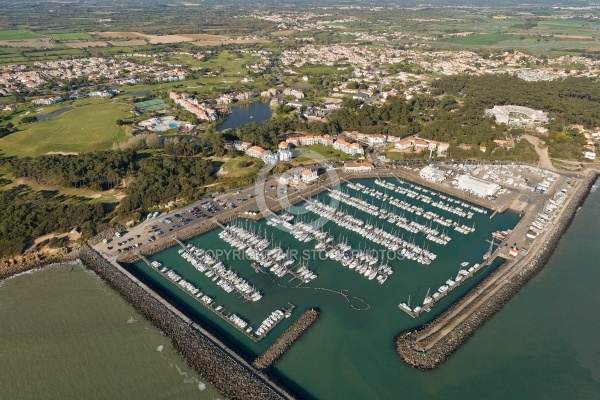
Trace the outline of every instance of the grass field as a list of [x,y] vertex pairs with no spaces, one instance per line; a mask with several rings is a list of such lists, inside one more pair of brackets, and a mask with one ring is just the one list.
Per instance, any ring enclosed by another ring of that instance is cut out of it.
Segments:
[[239,156],[241,157],[230,158],[227,160],[222,160],[216,164],[224,163],[220,165],[221,170],[225,173],[225,178],[237,178],[249,175],[255,174],[260,168],[260,163],[255,159],[251,157],[247,156]]
[[300,68],[299,67],[299,72],[308,75],[315,75],[332,74],[336,74],[340,72],[336,68],[327,66],[308,66]]
[[[238,54],[227,51],[222,51],[217,56],[205,61],[201,61],[193,57],[186,55],[172,55],[167,58],[171,61],[176,61],[189,66],[203,68],[209,68],[220,73],[221,76],[235,76],[244,77],[246,74],[246,70],[245,66],[249,61],[261,62],[260,58],[246,54]],[[222,67],[225,71],[220,72]]]
[[91,35],[87,33],[83,32],[74,32],[70,33],[52,33],[48,35],[50,36],[56,40],[87,40],[91,39]]
[[446,40],[446,42],[455,44],[466,45],[489,45],[498,43],[503,41],[516,39],[518,38],[514,35],[499,33],[491,33],[489,34],[478,34],[469,36],[453,37]]
[[[318,144],[320,145],[304,146],[298,146],[296,149],[298,156],[294,161],[303,162],[307,160],[312,160],[320,162],[318,155],[319,155],[326,159],[331,160],[335,160],[342,161],[349,160],[353,159],[353,157],[338,150],[333,149],[333,147]],[[316,157],[314,153],[317,153]]]
[[113,143],[123,141],[127,138],[125,134],[125,127],[116,125],[116,120],[130,117],[129,105],[121,103],[107,103],[79,106],[61,115],[46,121],[26,125],[26,129],[0,139],[0,151],[6,155],[27,156],[41,155],[50,152],[77,152],[110,149]]
[[31,33],[26,31],[20,30],[0,30],[0,40],[15,40],[34,39],[43,38],[44,36]]

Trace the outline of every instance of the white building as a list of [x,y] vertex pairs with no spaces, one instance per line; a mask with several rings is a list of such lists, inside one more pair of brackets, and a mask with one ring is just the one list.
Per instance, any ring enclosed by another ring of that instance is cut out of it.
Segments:
[[443,171],[432,166],[425,166],[419,173],[419,175],[425,180],[427,180],[433,182],[438,183],[442,182],[445,178],[445,175]]
[[591,160],[595,160],[596,159],[596,155],[595,152],[588,151],[584,151],[586,152],[583,152],[583,157]]
[[333,148],[341,151],[347,154],[354,155],[364,155],[364,151],[362,147],[359,143],[349,143],[341,139],[337,139],[333,144]]
[[292,151],[289,149],[281,149],[278,151],[278,155],[279,161],[288,162],[286,161],[291,161],[291,160],[293,156]]
[[523,125],[528,126],[532,126],[536,124],[549,122],[548,113],[541,110],[535,110],[531,108],[513,105],[500,106],[496,105],[491,109],[484,110],[486,115],[494,117],[497,122],[519,126]]
[[307,169],[306,169],[302,171],[301,176],[302,182],[306,183],[310,183],[317,180],[318,178],[317,170]]
[[368,172],[372,171],[374,167],[372,163],[366,162],[345,162],[344,165],[344,171],[347,172],[360,172],[358,173]]
[[498,184],[474,177],[464,174],[466,175],[461,175],[458,179],[458,189],[474,194],[480,197],[493,196],[501,188]]
[[267,151],[265,155],[262,158],[263,162],[266,164],[276,164],[279,160],[279,158],[278,153],[274,153],[270,151]]

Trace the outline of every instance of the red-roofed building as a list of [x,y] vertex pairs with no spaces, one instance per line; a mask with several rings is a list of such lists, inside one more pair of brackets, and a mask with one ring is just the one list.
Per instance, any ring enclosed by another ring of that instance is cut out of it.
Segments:
[[363,173],[372,171],[374,168],[373,164],[368,162],[345,162],[344,165],[344,171],[347,172]]

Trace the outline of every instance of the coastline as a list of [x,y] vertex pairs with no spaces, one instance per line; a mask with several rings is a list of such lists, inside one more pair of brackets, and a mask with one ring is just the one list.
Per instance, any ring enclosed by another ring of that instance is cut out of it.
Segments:
[[[573,196],[565,206],[557,222],[539,245],[539,251],[533,253],[531,259],[525,258],[512,265],[506,262],[494,271],[464,296],[432,321],[416,329],[399,334],[395,342],[396,352],[405,363],[417,369],[426,370],[432,370],[446,361],[448,357],[461,347],[472,335],[499,311],[532,279],[544,268],[556,248],[557,244],[566,232],[576,215],[578,210],[590,193],[592,188],[600,176],[600,172],[594,171],[582,181]],[[500,286],[492,288],[487,287],[489,283],[514,270],[520,271]],[[453,312],[458,309],[466,302],[476,298],[483,298],[481,303],[461,311],[457,315],[450,317]],[[465,318],[454,327],[443,327],[460,318]],[[440,330],[444,336],[440,339],[431,333]],[[419,340],[419,336],[425,336],[425,340]]]
[[176,351],[185,358],[189,366],[206,379],[221,393],[231,399],[250,400],[292,399],[297,398],[291,394],[278,382],[274,382],[272,377],[257,371],[241,357],[228,348],[218,339],[179,312],[173,307],[168,307],[161,298],[140,282],[135,282],[113,264],[101,256],[88,246],[83,246],[78,253],[79,258],[86,267],[95,273],[151,323],[168,337]]
[[56,264],[66,263],[70,262],[77,261],[76,250],[70,253],[62,252],[58,252],[50,254],[40,253],[33,253],[17,257],[13,259],[5,260],[0,260],[0,282],[6,279],[28,272],[45,268],[50,267]]
[[[167,336],[178,353],[182,355],[193,369],[210,382],[223,394],[233,399],[271,399],[294,398],[281,383],[266,373],[254,368],[248,367],[231,355],[234,351],[229,344],[224,344],[231,350],[226,352],[199,330],[205,330],[188,319],[183,319],[179,311],[165,305],[166,301],[123,272],[123,267],[101,255],[86,245],[77,251],[67,254],[53,254],[42,259],[22,265],[15,265],[11,271],[0,269],[0,280],[28,271],[67,262],[80,261],[104,281],[143,316]],[[432,348],[427,350],[427,357],[423,357],[422,351],[415,348],[415,336],[433,328],[440,319],[457,308],[467,297],[480,295],[478,288],[498,274],[504,273],[506,268],[499,267],[463,297],[434,320],[418,329],[400,334],[396,341],[396,351],[407,364],[419,369],[430,370],[441,364],[497,312],[530,280],[543,268],[555,249],[556,243],[560,240],[574,218],[579,207],[586,199],[599,174],[595,172],[579,183],[541,249],[518,276],[482,305],[478,305],[463,322]],[[177,234],[179,238],[186,240],[216,228],[218,224],[214,219],[205,223],[191,226]],[[326,181],[292,197],[290,205],[302,201],[304,196],[308,197],[326,190],[332,182]],[[148,247],[142,254],[153,254],[176,244],[171,238],[166,237],[160,242]],[[381,173],[357,174],[344,175],[342,180],[349,179],[402,175],[390,171]],[[223,222],[242,217],[232,212]],[[275,383],[281,391],[274,390],[272,385],[265,384],[265,379]],[[137,259],[137,255],[129,254],[126,262]],[[253,219],[263,219],[266,215],[258,214]]]

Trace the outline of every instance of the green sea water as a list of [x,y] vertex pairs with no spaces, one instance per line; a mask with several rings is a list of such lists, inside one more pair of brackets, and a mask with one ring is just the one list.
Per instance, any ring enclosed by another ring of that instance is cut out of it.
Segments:
[[80,265],[72,266],[56,266],[11,278],[0,284],[0,400],[46,400],[94,399],[190,399],[209,400],[222,398],[215,389],[188,367],[183,359],[176,354],[166,338],[96,276]]
[[[598,289],[600,248],[597,244],[600,216],[600,192],[591,194],[545,269],[490,321],[438,369],[430,372],[417,371],[404,365],[394,351],[393,340],[399,332],[432,318],[477,280],[455,291],[426,315],[415,321],[397,309],[397,303],[411,295],[416,306],[429,287],[436,288],[458,269],[458,264],[464,259],[474,262],[488,246],[485,241],[491,231],[513,226],[518,218],[513,214],[476,218],[476,233],[464,238],[457,234],[445,249],[431,249],[440,255],[428,268],[409,261],[395,264],[395,272],[383,286],[363,278],[334,262],[314,262],[309,265],[320,277],[309,285],[348,290],[370,304],[368,311],[354,311],[342,296],[319,290],[281,288],[249,268],[247,260],[228,262],[236,271],[260,287],[266,297],[256,303],[242,304],[235,296],[225,293],[203,275],[197,274],[172,248],[153,257],[179,272],[231,311],[243,315],[254,327],[273,309],[286,306],[289,300],[299,308],[262,342],[256,344],[206,311],[176,287],[141,263],[131,268],[195,319],[212,326],[250,355],[260,354],[305,308],[316,306],[322,310],[321,317],[275,366],[275,375],[307,399],[600,399],[600,320],[595,308],[600,301]],[[132,310],[88,273],[63,272],[51,282],[42,273],[55,273],[49,270],[6,281],[0,291],[0,398],[136,398],[207,399],[219,397],[198,390],[197,383],[184,383],[189,379],[198,378],[185,368],[181,360],[175,363],[189,376],[182,376],[164,356],[169,348],[168,341],[139,319]],[[204,248],[227,248],[214,231],[190,241]],[[56,330],[35,321],[65,319],[59,309],[69,302],[69,318]],[[273,230],[275,241],[302,249],[289,234]],[[60,349],[45,356],[40,355],[46,347],[52,348],[44,334],[61,343]],[[96,372],[94,367],[80,367],[98,357],[107,365]],[[113,351],[106,350],[124,336],[126,344]],[[76,346],[76,356],[68,356],[69,343],[85,342]],[[132,336],[122,333],[140,326],[148,327]],[[349,240],[361,240],[346,231]],[[145,339],[154,331],[157,340]],[[165,345],[162,352],[155,351],[159,344]],[[24,326],[19,331],[5,326]],[[126,324],[131,315],[137,323]],[[82,334],[66,335],[71,330]]]

